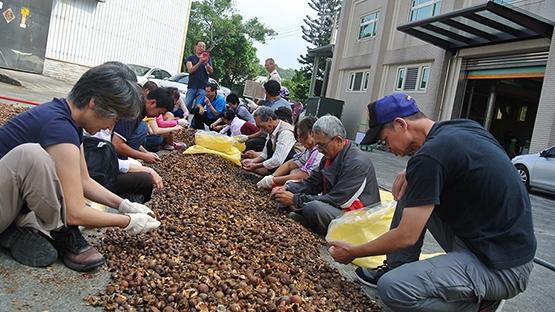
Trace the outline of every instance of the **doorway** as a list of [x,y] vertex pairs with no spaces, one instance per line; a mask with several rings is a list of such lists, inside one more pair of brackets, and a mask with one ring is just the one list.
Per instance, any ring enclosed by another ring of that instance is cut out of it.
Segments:
[[475,120],[484,126],[499,142],[507,152],[512,138],[517,139],[517,144],[523,146],[526,140],[531,140],[543,81],[543,76],[533,78],[476,79],[467,79],[466,83],[460,117]]

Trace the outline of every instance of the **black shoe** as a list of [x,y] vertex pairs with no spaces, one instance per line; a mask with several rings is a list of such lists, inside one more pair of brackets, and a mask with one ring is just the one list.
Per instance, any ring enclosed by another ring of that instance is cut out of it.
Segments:
[[70,268],[77,271],[86,271],[91,270],[104,264],[105,259],[95,248],[90,245],[82,235],[77,226],[69,226],[57,231],[51,231],[51,235],[54,240],[54,244],[62,258],[65,265]]
[[370,287],[377,288],[377,284],[382,275],[389,271],[389,267],[388,263],[384,260],[384,264],[372,269],[365,268],[359,267],[355,270],[355,273],[359,281],[361,281],[365,285]]
[[25,265],[35,267],[42,267],[50,265],[57,259],[58,255],[56,250],[45,236],[37,230],[32,228],[21,228],[12,223],[5,231],[0,234],[0,246],[10,249],[12,255],[15,260]]

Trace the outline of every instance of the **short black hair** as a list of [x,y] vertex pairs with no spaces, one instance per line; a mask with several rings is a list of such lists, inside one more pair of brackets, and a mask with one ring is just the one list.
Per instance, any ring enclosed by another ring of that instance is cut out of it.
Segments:
[[169,90],[166,88],[160,87],[153,90],[147,94],[147,99],[152,99],[156,100],[156,107],[162,108],[166,108],[169,112],[173,109],[174,105],[174,100],[173,96]]
[[209,83],[207,86],[208,89],[209,87],[211,91],[216,91],[218,89],[218,85],[215,83]]
[[224,120],[233,120],[236,116],[232,109],[225,109],[227,110],[223,110],[221,115]]
[[226,98],[226,102],[234,104],[239,104],[239,99],[238,95],[234,93],[230,93]]

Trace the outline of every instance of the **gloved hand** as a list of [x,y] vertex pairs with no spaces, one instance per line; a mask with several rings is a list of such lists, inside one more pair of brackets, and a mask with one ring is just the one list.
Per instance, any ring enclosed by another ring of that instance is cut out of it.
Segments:
[[125,214],[130,217],[130,221],[127,227],[123,228],[131,235],[135,235],[145,233],[160,226],[160,222],[149,215],[138,213]]
[[274,184],[273,179],[273,175],[267,175],[258,182],[257,185],[258,189],[267,189],[271,187]]
[[142,204],[131,202],[127,199],[124,199],[118,208],[119,213],[123,214],[130,213],[152,214],[154,214],[152,210],[146,206]]
[[188,125],[188,121],[185,119],[179,119],[178,121],[178,125],[183,126],[181,127],[186,128]]
[[237,142],[242,143],[246,143],[244,142],[248,141],[248,136],[246,135],[238,135],[237,138]]
[[258,107],[258,105],[253,101],[247,98],[244,99],[247,101],[247,106],[253,110],[256,110]]

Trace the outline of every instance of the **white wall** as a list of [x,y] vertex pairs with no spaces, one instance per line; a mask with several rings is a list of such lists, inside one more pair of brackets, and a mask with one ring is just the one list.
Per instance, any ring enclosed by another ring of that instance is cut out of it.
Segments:
[[[92,67],[107,61],[119,61],[163,68],[174,74],[180,71],[187,25],[192,0],[107,0],[103,2],[98,2],[94,0],[54,0],[45,57],[54,63],[71,64],[71,66],[61,65],[65,67],[82,68]],[[45,65],[45,74],[53,66],[51,62],[49,66]]]

